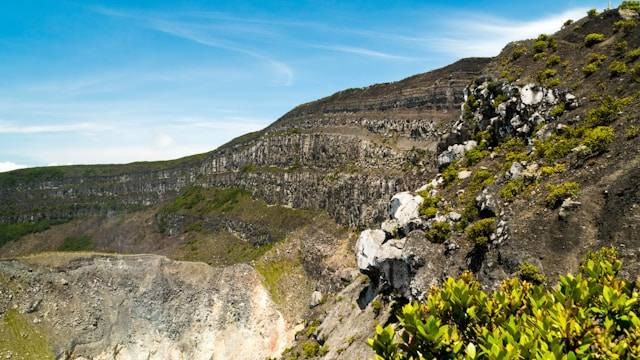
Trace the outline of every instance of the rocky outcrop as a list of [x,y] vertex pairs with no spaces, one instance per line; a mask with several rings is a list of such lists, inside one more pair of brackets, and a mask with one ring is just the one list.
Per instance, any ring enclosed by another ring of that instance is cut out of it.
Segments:
[[222,268],[214,268],[204,264],[172,261],[160,256],[148,255],[124,256],[85,256],[50,254],[0,262],[0,315],[15,308],[46,336],[55,355],[62,359],[263,359],[279,355],[292,339],[287,325],[263,287],[255,270],[246,264]]

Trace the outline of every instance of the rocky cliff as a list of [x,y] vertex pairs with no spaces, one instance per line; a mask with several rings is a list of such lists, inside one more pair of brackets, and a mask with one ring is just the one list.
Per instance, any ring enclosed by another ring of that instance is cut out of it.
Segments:
[[[0,261],[0,313],[9,314],[13,321],[1,327],[0,354],[7,359],[136,359],[226,359],[234,358],[261,359],[276,356],[283,351],[293,335],[263,286],[257,273],[248,264],[222,268],[214,268],[201,263],[176,262],[160,256],[148,255],[123,256],[42,254],[17,261]],[[16,352],[16,343],[21,343],[32,351]],[[39,347],[33,347],[37,340],[44,339]],[[29,334],[28,339],[21,334]]]
[[381,219],[384,200],[396,191],[413,187],[419,176],[406,171],[413,167],[431,172],[435,169],[432,157],[423,155],[433,150],[444,125],[456,116],[463,97],[462,89],[487,64],[488,59],[464,59],[447,67],[397,82],[344,91],[327,98],[297,107],[265,130],[238,138],[210,153],[170,162],[132,164],[120,166],[77,166],[21,170],[0,175],[0,223],[11,223],[44,219],[67,219],[77,216],[121,210],[138,210],[174,197],[185,186],[196,184],[209,187],[241,186],[271,203],[285,204],[293,207],[324,210],[342,224],[361,226]]

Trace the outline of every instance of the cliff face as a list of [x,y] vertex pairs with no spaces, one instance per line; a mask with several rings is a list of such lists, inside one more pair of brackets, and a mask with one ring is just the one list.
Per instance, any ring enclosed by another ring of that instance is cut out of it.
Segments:
[[426,175],[412,170],[430,173],[435,170],[433,156],[429,156],[443,130],[444,125],[456,118],[463,98],[462,89],[488,63],[488,59],[463,59],[447,67],[397,82],[344,91],[324,99],[297,107],[265,130],[238,138],[210,153],[182,160],[160,163],[141,163],[118,166],[78,166],[22,170],[0,175],[0,223],[10,223],[47,219],[68,219],[74,216],[109,212],[113,210],[135,210],[159,203],[171,197],[188,185],[200,185],[209,187],[242,186],[268,202],[286,204],[294,207],[325,210],[341,224],[361,226],[380,220],[390,194],[413,186]]
[[[15,359],[78,359],[250,359],[261,359],[277,356],[291,339],[284,319],[275,307],[254,269],[246,264],[217,269],[201,263],[176,262],[156,255],[115,256],[43,254],[18,261],[0,261],[0,312],[12,316],[14,321],[5,323],[0,331],[9,331],[0,342],[0,353],[3,357]],[[16,354],[17,343],[23,342],[32,346],[37,342],[30,338],[10,338],[17,325],[21,324],[20,334],[36,334],[47,343],[38,354],[24,352]]]

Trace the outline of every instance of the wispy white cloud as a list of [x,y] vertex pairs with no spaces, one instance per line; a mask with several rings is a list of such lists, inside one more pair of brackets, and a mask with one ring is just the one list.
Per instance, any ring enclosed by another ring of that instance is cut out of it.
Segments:
[[0,161],[0,173],[28,167],[25,165],[17,164],[9,161]]
[[[264,62],[276,76],[278,85],[288,86],[292,85],[295,77],[293,69],[287,64],[274,58],[225,38],[220,33],[222,32],[211,29],[211,25],[205,26],[188,22],[147,13],[120,11],[102,7],[98,7],[93,10],[104,15],[115,17],[130,18],[139,21],[141,26],[176,37],[191,41],[209,47],[216,48],[239,53]],[[240,28],[236,28],[241,30],[246,32],[246,29]]]
[[387,53],[361,47],[348,46],[340,45],[309,45],[316,48],[317,48],[340,52],[354,54],[369,57],[398,60],[422,60],[417,58]]
[[405,40],[416,42],[428,49],[443,53],[452,54],[458,56],[496,56],[508,42],[535,37],[542,33],[550,34],[558,31],[567,19],[580,19],[586,14],[587,8],[576,8],[559,13],[528,21],[510,21],[505,19],[493,17],[487,14],[471,13],[458,14],[454,16],[446,16],[442,24],[445,29],[441,32],[447,35],[435,37],[415,37]]
[[80,132],[90,132],[104,130],[105,126],[93,123],[82,123],[60,124],[32,125],[25,125],[5,123],[0,123],[0,134],[25,134],[48,133]]

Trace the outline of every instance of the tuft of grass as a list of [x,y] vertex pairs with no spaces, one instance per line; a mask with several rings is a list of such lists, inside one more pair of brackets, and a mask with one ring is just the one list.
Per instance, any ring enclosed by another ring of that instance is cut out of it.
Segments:
[[437,196],[431,196],[428,191],[423,191],[418,193],[423,199],[423,201],[420,206],[419,212],[422,217],[426,219],[430,219],[436,216],[440,202],[441,202],[441,198]]
[[71,252],[76,251],[87,251],[93,249],[93,242],[91,238],[85,234],[81,236],[70,236],[65,238],[62,245],[57,248],[58,251],[67,251]]
[[601,99],[600,105],[588,111],[586,117],[586,125],[590,127],[603,126],[611,124],[619,117],[619,113],[628,105],[632,102],[632,97],[616,98],[608,96]]
[[458,171],[457,162],[456,164],[455,162],[450,164],[443,170],[441,174],[443,178],[445,187],[451,184],[457,180],[458,175]]
[[582,72],[587,76],[588,76],[596,72],[602,64],[607,58],[607,56],[603,54],[599,53],[591,53],[588,58],[587,64],[582,68]]
[[600,33],[591,33],[587,35],[586,35],[584,39],[584,44],[586,47],[590,47],[596,44],[601,42],[605,40],[605,35]]
[[559,184],[551,184],[546,186],[548,193],[545,199],[546,205],[551,208],[557,208],[564,200],[568,198],[577,196],[579,192],[580,188],[579,184],[575,182],[564,182]]

